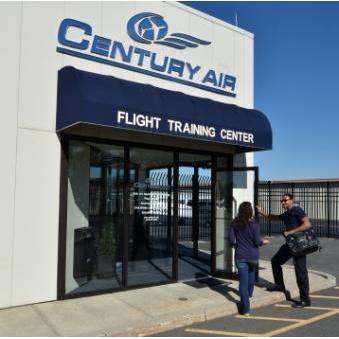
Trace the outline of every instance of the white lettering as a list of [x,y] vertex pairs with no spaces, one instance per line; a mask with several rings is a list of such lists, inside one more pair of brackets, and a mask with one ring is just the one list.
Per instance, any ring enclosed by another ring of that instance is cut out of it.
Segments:
[[237,141],[248,143],[254,143],[254,136],[252,133],[248,133],[244,132],[231,130],[221,129],[220,133],[220,137],[224,140]]
[[178,132],[182,133],[181,126],[182,128],[182,123],[179,121],[175,121],[175,131],[180,131]]
[[126,112],[118,110],[120,111],[116,112],[118,113],[117,120],[118,123],[120,123],[122,119],[125,119]]
[[169,124],[169,129],[172,133],[172,131],[179,133],[194,135],[200,136],[204,136],[212,138],[216,137],[215,136],[215,128],[213,127],[202,125],[191,123],[186,123],[188,122],[183,123],[179,121],[173,120],[168,119],[167,121]]
[[133,114],[119,110],[117,113],[117,123],[122,124],[136,126],[149,128],[156,129],[158,130],[160,125],[161,119],[162,118],[157,117],[140,114],[133,113]]
[[174,120],[169,119],[167,120],[169,124],[169,129],[172,133],[173,129],[173,126],[175,122]]

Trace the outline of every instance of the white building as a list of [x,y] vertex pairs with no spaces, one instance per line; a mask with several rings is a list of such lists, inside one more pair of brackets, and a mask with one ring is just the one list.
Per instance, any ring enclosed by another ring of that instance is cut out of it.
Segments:
[[[168,2],[2,2],[0,6],[0,29],[2,33],[0,57],[1,77],[1,179],[0,308],[59,299],[77,295],[110,292],[128,287],[181,280],[181,256],[186,256],[178,238],[178,228],[182,227],[178,205],[178,174],[194,169],[193,184],[199,192],[198,177],[200,168],[210,169],[211,178],[210,198],[211,203],[209,263],[203,267],[213,276],[231,271],[231,258],[226,239],[226,230],[237,203],[243,200],[253,200],[254,190],[253,151],[272,148],[271,126],[263,114],[253,109],[253,34],[178,3]],[[148,184],[151,171],[165,173],[163,199],[173,208],[166,208],[172,215],[146,215],[152,200],[152,191]],[[193,260],[199,261],[199,233],[198,226],[192,232]],[[193,199],[193,225],[199,224],[199,193]],[[163,230],[155,237],[154,228]],[[233,166],[242,168],[234,173]]]

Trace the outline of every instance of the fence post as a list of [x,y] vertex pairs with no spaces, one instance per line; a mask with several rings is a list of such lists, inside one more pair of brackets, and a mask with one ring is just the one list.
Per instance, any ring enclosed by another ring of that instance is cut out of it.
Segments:
[[194,257],[197,258],[198,256],[198,252],[199,230],[199,179],[199,170],[198,166],[194,166],[194,173],[192,177],[192,231],[193,249]]
[[328,180],[326,184],[327,188],[327,237],[330,238],[330,199],[329,188],[329,184]]
[[173,213],[172,204],[172,191],[173,187],[172,178],[172,168],[169,166],[167,169],[167,195],[168,193],[167,200],[167,247],[169,252],[171,251],[172,245],[171,245],[173,240],[172,237],[172,211]]
[[[269,204],[268,213],[270,216],[271,212],[271,181],[268,181],[268,196]],[[271,236],[271,220],[269,217],[268,221],[269,219],[269,236]]]

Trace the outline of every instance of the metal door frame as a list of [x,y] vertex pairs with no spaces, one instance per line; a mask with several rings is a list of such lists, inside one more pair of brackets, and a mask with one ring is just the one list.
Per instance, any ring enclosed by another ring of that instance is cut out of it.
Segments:
[[[212,257],[212,253],[213,223],[213,215],[214,211],[213,194],[213,176],[215,160],[216,156],[213,154],[209,156],[211,157],[210,161],[190,162],[179,162],[180,154],[195,154],[188,150],[186,151],[181,151],[177,152],[177,158],[174,164],[176,171],[174,175],[175,185],[176,190],[175,193],[176,199],[174,202],[174,210],[176,214],[174,216],[174,224],[173,226],[175,231],[173,236],[174,250],[175,272],[174,276],[177,282],[180,281],[179,276],[179,252],[178,248],[179,236],[179,226],[178,222],[179,216],[178,202],[179,194],[179,167],[191,167],[194,169],[194,173],[192,176],[192,229],[193,256],[198,254],[199,223],[200,222],[196,223],[198,230],[194,228],[194,219],[199,221],[199,209],[194,206],[193,198],[194,194],[194,182],[198,179],[199,175],[198,172],[200,168],[209,168],[211,171],[211,215],[210,219],[211,223],[210,231],[211,245],[211,252],[209,264],[210,268],[209,275],[212,275],[212,267],[213,261]],[[209,166],[205,166],[206,162],[210,162],[212,164]],[[197,183],[199,188],[199,183],[195,182]],[[199,189],[198,194],[199,196]]]

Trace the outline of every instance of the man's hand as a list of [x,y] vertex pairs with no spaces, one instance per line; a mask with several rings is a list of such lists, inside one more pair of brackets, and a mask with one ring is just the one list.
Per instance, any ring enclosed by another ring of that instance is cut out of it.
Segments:
[[254,207],[256,207],[258,214],[263,214],[263,210],[262,210],[261,206],[257,205]]
[[292,234],[295,232],[291,231],[284,231],[283,233],[284,237],[288,237],[287,236]]

